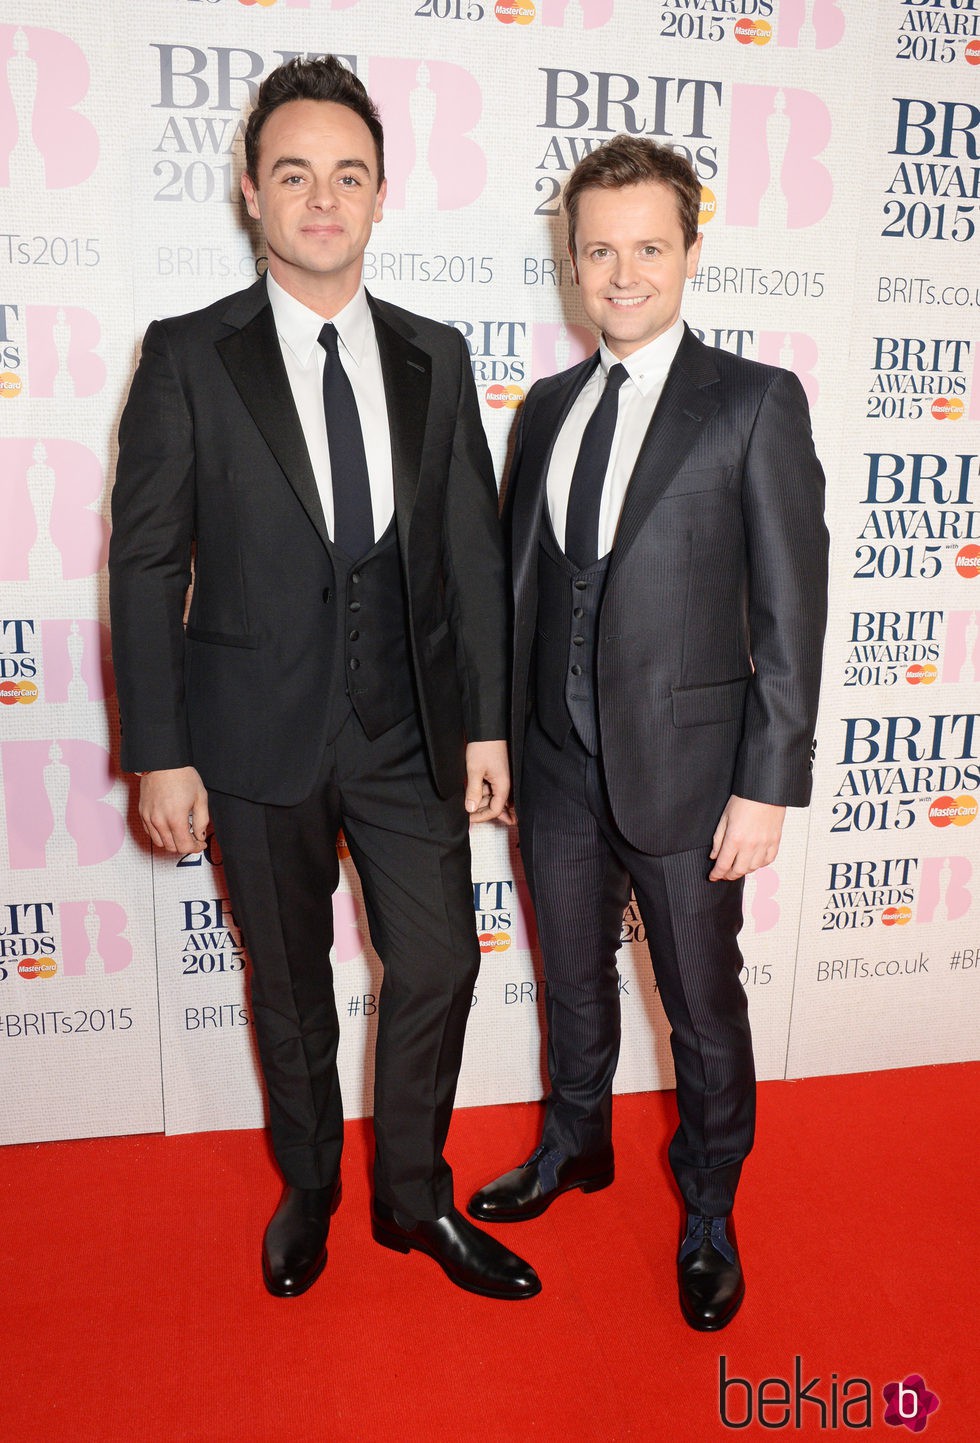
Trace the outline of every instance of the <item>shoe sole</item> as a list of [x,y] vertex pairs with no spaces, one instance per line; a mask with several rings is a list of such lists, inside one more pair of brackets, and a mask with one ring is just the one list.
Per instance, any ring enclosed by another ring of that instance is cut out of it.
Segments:
[[410,1241],[398,1235],[387,1232],[376,1221],[372,1219],[372,1232],[374,1239],[379,1245],[403,1254],[407,1254],[412,1251],[417,1251],[429,1257],[439,1265],[451,1282],[462,1289],[483,1296],[500,1300],[515,1301],[536,1296],[541,1290],[541,1282],[536,1278],[536,1285],[529,1290],[520,1292],[497,1290],[464,1280],[453,1272],[450,1266],[436,1255],[432,1250],[419,1243]]
[[614,1168],[607,1172],[555,1189],[519,1211],[506,1212],[494,1210],[481,1211],[468,1204],[467,1211],[470,1216],[482,1222],[497,1223],[520,1223],[540,1216],[561,1196],[574,1190],[579,1190],[586,1194],[605,1189],[613,1183],[615,1175]]

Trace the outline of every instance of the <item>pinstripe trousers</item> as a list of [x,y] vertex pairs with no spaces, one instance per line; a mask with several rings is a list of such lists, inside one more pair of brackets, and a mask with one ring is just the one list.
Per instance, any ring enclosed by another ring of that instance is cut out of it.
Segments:
[[742,882],[708,882],[710,841],[696,850],[657,856],[635,850],[620,834],[609,807],[599,757],[590,756],[573,732],[560,749],[532,721],[527,739],[520,816],[521,846],[535,909],[545,971],[550,1083],[543,1143],[568,1155],[591,1153],[611,1142],[612,1087],[620,1046],[619,982],[616,964],[624,911],[632,889],[644,923],[657,985],[671,1029],[679,1121],[669,1148],[670,1164],[688,1210],[717,1216],[731,1211],[742,1163],[753,1143],[756,1079],[737,937],[742,923]]

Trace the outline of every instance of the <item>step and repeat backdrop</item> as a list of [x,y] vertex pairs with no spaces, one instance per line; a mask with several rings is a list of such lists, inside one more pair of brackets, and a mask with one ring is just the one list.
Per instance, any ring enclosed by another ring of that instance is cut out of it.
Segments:
[[[687,292],[686,319],[709,344],[793,369],[806,387],[828,480],[834,576],[812,809],[791,814],[779,860],[747,882],[744,965],[761,1077],[781,1078],[976,1058],[980,991],[980,335],[980,0],[435,0],[8,0],[0,17],[0,964],[0,1141],[260,1125],[243,938],[227,900],[218,846],[180,861],[150,851],[134,828],[133,782],[117,773],[117,714],[108,638],[105,566],[116,425],[146,323],[203,305],[254,280],[266,263],[239,201],[242,119],[260,77],[290,55],[335,51],[360,75],[380,106],[387,131],[388,202],[365,261],[373,292],[457,326],[465,336],[499,472],[526,387],[594,349],[572,282],[557,201],[575,160],[619,130],[654,136],[693,158],[705,189],[703,266]],[[459,1093],[462,1105],[537,1098],[543,1093],[540,966],[516,837],[486,826],[473,835],[473,912],[483,951]],[[369,1113],[380,965],[369,946],[356,875],[346,860],[336,906],[335,968],[347,1113]],[[622,1091],[672,1086],[667,1033],[634,908],[624,918]]]

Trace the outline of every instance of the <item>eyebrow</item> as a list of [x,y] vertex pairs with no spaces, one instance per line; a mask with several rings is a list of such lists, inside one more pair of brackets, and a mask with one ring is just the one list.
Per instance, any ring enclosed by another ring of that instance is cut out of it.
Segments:
[[673,249],[673,243],[667,237],[649,237],[634,241],[629,241],[619,245],[609,240],[603,239],[590,239],[576,240],[576,251],[583,254],[589,250],[597,248],[610,249],[628,249],[654,246],[660,249]]
[[[308,159],[301,157],[280,156],[273,164],[271,174],[274,175],[283,168],[301,168],[312,172],[313,166]],[[356,157],[343,159],[336,162],[333,167],[333,171],[352,169],[359,170],[370,176],[369,166],[362,160]]]

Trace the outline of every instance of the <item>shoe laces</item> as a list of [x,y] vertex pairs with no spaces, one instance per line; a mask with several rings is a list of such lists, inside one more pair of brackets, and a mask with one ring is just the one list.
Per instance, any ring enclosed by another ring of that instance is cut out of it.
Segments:
[[522,1166],[529,1167],[535,1166],[548,1159],[562,1160],[565,1155],[558,1149],[550,1148],[543,1143],[538,1145],[527,1160]]
[[681,1247],[679,1256],[681,1260],[698,1250],[706,1240],[728,1263],[735,1263],[735,1253],[726,1233],[726,1217],[689,1214],[686,1235]]
[[543,1144],[539,1144],[523,1167],[537,1169],[542,1191],[547,1192],[554,1191],[558,1185],[557,1169],[564,1160],[566,1155],[558,1148],[550,1148]]

